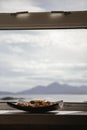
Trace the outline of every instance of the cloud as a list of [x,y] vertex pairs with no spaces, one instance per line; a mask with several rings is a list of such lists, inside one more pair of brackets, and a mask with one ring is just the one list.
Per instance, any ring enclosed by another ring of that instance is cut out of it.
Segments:
[[79,85],[87,85],[86,78],[87,80],[87,56],[86,58],[87,52],[87,46],[86,42],[87,40],[86,35],[87,37],[87,31],[84,29],[80,29],[76,30],[33,30],[27,31],[29,30],[23,31],[19,30],[13,31],[12,30],[8,31],[0,31],[0,37],[1,35],[0,42],[0,90],[10,89],[10,91],[18,91],[26,88],[27,89],[35,86],[39,84],[46,85],[50,83],[55,81],[57,82],[70,84]]
[[42,8],[43,8],[47,11],[59,10],[59,11],[63,10],[61,11],[67,10],[65,11],[70,10],[68,11],[73,10],[86,10],[87,8],[87,1],[85,0],[60,0],[62,1],[58,0],[52,0],[54,1],[50,0],[43,0],[45,1],[39,0],[34,0],[35,4],[41,7]]
[[66,10],[66,11],[70,10],[68,11],[72,10],[70,11],[75,10],[86,10],[87,8],[87,0],[60,0],[62,1],[58,0],[0,0],[0,12],[11,12],[26,11],[34,12],[43,11],[54,11],[52,10],[62,11]]
[[25,11],[29,11],[33,12],[34,10],[34,12],[38,11],[42,11],[44,10],[40,7],[36,5],[35,4],[33,1],[34,0],[14,0],[16,1],[12,0],[0,0],[0,12],[12,12]]

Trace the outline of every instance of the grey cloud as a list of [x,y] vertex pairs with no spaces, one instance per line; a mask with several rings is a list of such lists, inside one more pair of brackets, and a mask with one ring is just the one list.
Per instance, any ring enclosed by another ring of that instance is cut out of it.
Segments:
[[80,86],[78,87],[83,86],[87,86],[87,80],[86,79],[82,79],[78,78],[79,79],[68,79],[66,80],[62,79],[62,83],[66,83],[67,85],[67,83],[72,85],[75,86]]
[[62,10],[82,10],[87,9],[87,0],[60,0],[62,1],[58,0],[43,0],[45,1],[41,0],[36,0],[38,1],[34,0],[37,5],[43,8],[48,11],[51,10],[49,11],[57,10],[61,11]]
[[12,0],[0,0],[0,12],[12,12],[25,11],[42,11],[42,9],[36,5],[35,4],[33,1],[34,0],[14,0],[16,1]]
[[19,34],[24,35],[29,34],[30,37],[33,33],[33,35],[38,35],[39,34],[40,35],[42,31],[43,34],[43,31],[41,30],[8,30],[10,31],[6,30],[0,30],[0,35],[4,35],[3,34],[7,36],[11,35],[12,34],[16,34],[14,35]]
[[[16,11],[22,11],[26,10],[31,11],[48,11],[59,10],[57,11],[66,10],[86,10],[87,8],[87,0],[14,0],[16,1],[12,0],[0,0],[0,11],[2,12],[4,11],[5,13],[5,11],[7,12],[11,11],[9,12]],[[8,6],[9,5],[11,6]]]

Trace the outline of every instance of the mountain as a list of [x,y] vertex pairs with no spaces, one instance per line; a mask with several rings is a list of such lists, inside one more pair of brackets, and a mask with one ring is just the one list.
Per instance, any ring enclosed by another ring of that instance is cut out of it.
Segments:
[[55,82],[54,82],[46,86],[44,86],[40,85],[30,89],[22,91],[15,93],[8,92],[4,91],[0,91],[0,95],[11,95],[26,94],[87,94],[87,86],[82,86],[76,87],[78,86],[73,86],[66,84],[62,84]]
[[37,86],[31,89],[22,91],[17,93],[18,94],[39,94],[43,92],[45,88],[44,86]]
[[27,90],[17,93],[18,94],[87,94],[87,86],[83,86],[77,87],[65,84],[60,84],[56,82],[55,82],[53,83],[52,83],[46,86],[37,86],[31,89]]

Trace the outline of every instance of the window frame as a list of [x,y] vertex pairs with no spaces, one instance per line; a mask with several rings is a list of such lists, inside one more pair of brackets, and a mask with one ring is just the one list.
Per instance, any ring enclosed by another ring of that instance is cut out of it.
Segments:
[[[63,115],[59,114],[58,115],[52,114],[45,114],[47,115],[41,114],[32,114],[18,113],[10,112],[10,108],[7,109],[5,105],[5,109],[7,110],[7,113],[0,115],[0,128],[3,129],[7,129],[12,128],[13,130],[16,129],[20,129],[24,130],[25,128],[30,129],[37,129],[35,128],[42,129],[47,129],[51,128],[51,130],[54,129],[62,128],[65,129],[65,127],[68,128],[73,126],[73,128],[83,128],[83,126],[86,126],[87,129],[87,122],[86,124],[87,118],[87,113],[86,111],[86,116],[84,113],[80,115],[80,114],[72,114],[72,113],[68,115],[67,114]],[[14,12],[13,14],[7,13],[0,13],[0,30],[13,30],[18,29],[23,30],[23,29],[27,30],[32,29],[73,29],[71,28],[79,29],[77,28],[87,29],[87,11],[82,11],[78,12],[65,13],[68,14],[63,16],[65,17],[61,18],[57,17],[52,19],[53,18],[49,17],[50,13],[49,12],[39,13],[31,13],[32,16],[30,21],[30,18],[24,20],[22,19],[20,20],[16,19],[16,16]],[[75,104],[71,102],[71,104],[69,103],[65,103],[66,107],[68,111],[71,110],[79,110],[84,111],[84,107],[85,103],[82,104]],[[85,108],[87,112],[87,102]],[[77,109],[81,106],[82,106],[81,109]],[[36,24],[35,25],[35,20],[38,23]],[[4,103],[0,103],[1,106]],[[76,105],[76,107],[74,106]],[[65,21],[67,22],[64,22]]]
[[[7,13],[0,13],[0,30],[33,30],[31,29],[35,30],[42,29],[40,30],[47,29],[87,29],[87,11],[73,11],[69,12],[71,11],[66,12],[62,11],[43,12],[25,12],[27,11],[23,12]],[[86,110],[87,106],[86,107],[85,103],[80,104],[76,104],[72,102],[71,103],[71,104],[66,102],[65,105],[66,109],[64,110]],[[27,14],[27,17],[23,16],[21,17],[17,16],[22,14],[23,15]],[[78,108],[81,106],[81,109]],[[61,15],[63,16],[60,16]]]
[[60,11],[44,12],[25,12],[27,11],[23,12],[7,13],[0,13],[0,29],[3,30],[15,30],[20,29],[20,30],[41,29],[82,29],[80,28],[85,29],[83,28],[87,29],[87,11],[74,11],[68,12]]

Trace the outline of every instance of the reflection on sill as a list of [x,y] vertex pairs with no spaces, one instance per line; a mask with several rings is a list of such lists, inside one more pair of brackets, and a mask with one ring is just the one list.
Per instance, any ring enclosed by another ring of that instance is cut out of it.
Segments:
[[[56,115],[87,115],[87,111],[51,111],[53,112],[44,113],[46,116],[46,114],[53,115],[51,114]],[[0,115],[7,115],[11,114],[9,115],[20,114],[25,114],[23,115],[29,114],[27,115],[32,114],[32,113],[30,113],[19,110],[0,110]],[[37,114],[39,113],[33,113],[33,115],[35,114],[39,115],[40,114],[44,114],[42,113]]]

